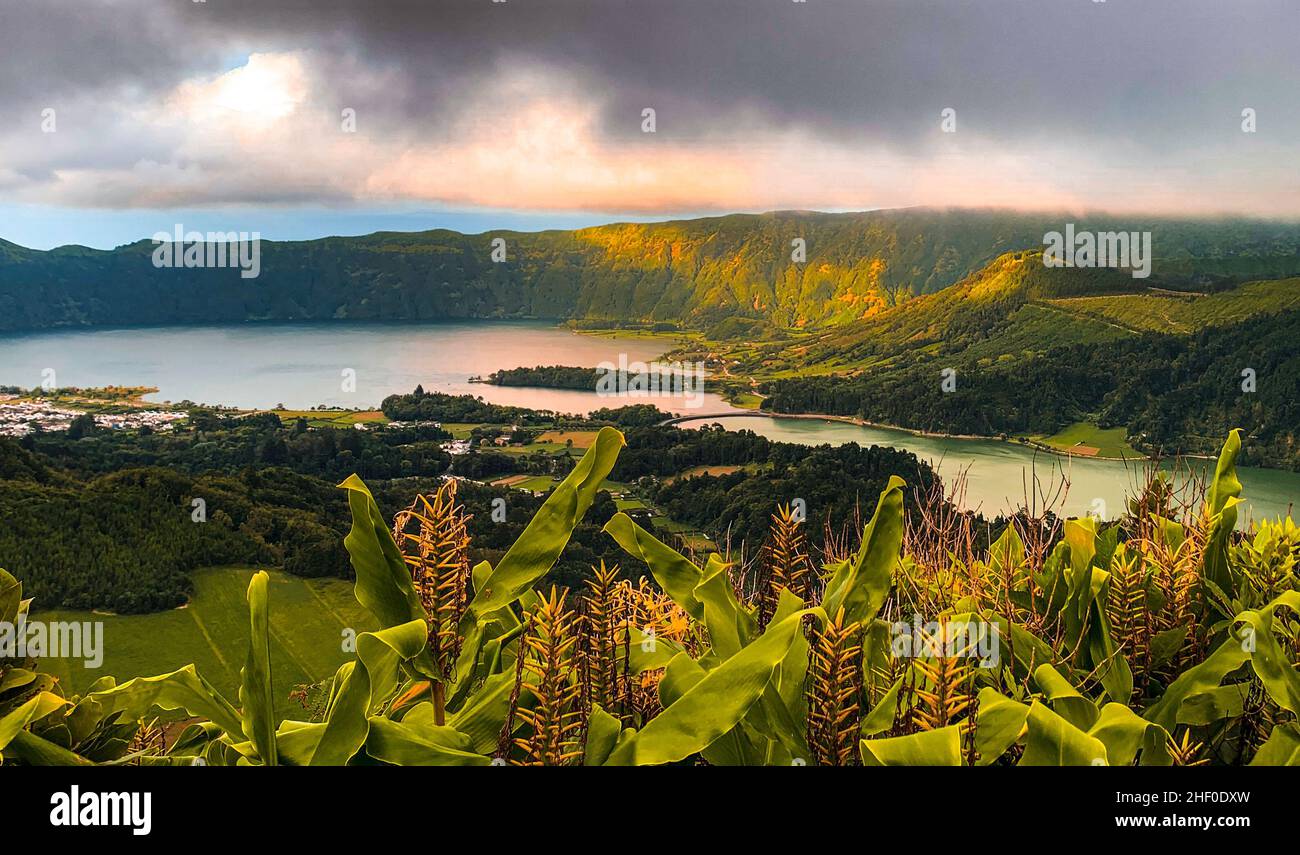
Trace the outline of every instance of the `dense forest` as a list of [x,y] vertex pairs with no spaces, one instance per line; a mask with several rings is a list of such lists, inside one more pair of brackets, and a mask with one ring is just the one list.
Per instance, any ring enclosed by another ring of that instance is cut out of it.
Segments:
[[[403,431],[298,430],[294,425],[278,428],[266,421],[241,420],[241,424],[166,438],[108,431],[76,442],[59,433],[0,442],[0,561],[47,607],[96,608],[122,613],[154,611],[181,605],[191,590],[187,572],[202,566],[257,563],[274,565],[298,575],[351,577],[342,538],[348,531],[347,503],[337,487],[343,462],[371,461],[369,483],[389,514],[410,502],[415,493],[432,488],[451,460],[441,451],[403,442]],[[483,558],[496,558],[515,538],[543,500],[528,493],[464,482],[461,500],[472,516],[470,527]],[[578,579],[603,557],[617,558],[594,520],[614,514],[614,503],[603,493],[554,571],[557,581]],[[482,475],[478,458],[505,458],[501,455],[471,453],[457,459],[467,476]],[[492,519],[492,499],[505,499],[506,520]],[[266,449],[281,449],[288,456],[276,465],[269,462]],[[341,447],[363,437],[357,454]],[[318,456],[320,448],[339,447],[336,456]]]
[[520,367],[495,371],[484,381],[493,385],[508,386],[520,386],[586,390],[595,389],[601,373],[590,367],[556,366]]
[[[31,434],[19,440],[0,438],[0,560],[45,607],[94,608],[123,613],[156,611],[181,605],[191,590],[188,571],[205,566],[254,563],[278,566],[296,575],[351,577],[342,538],[348,531],[347,503],[337,484],[354,471],[362,474],[389,515],[449,474],[482,481],[517,472],[559,477],[571,470],[574,458],[564,453],[505,454],[485,448],[451,458],[438,445],[450,435],[430,424],[370,429],[309,428],[302,418],[284,423],[274,413],[238,418],[198,411],[187,426],[165,433],[95,429]],[[730,528],[737,542],[760,531],[777,503],[803,498],[812,517],[843,521],[862,497],[878,492],[888,475],[902,473],[925,484],[934,476],[910,454],[885,448],[815,448],[771,442],[750,432],[629,426],[628,443],[612,479],[663,490],[684,523],[723,535]],[[497,560],[544,500],[530,492],[462,481],[459,497],[471,518],[476,560]],[[551,573],[555,583],[576,587],[602,559],[634,576],[641,572],[599,528],[618,510],[608,493],[603,491]],[[472,398],[417,394],[400,398],[447,412],[504,415]],[[707,475],[665,485],[670,476],[698,465],[757,465],[759,469],[720,481]],[[648,404],[603,411],[601,421],[625,425],[650,424],[667,416]],[[529,421],[535,414],[508,407],[505,415]],[[654,521],[643,511],[631,512],[651,532]],[[495,499],[504,499],[505,520],[492,514]]]
[[[330,238],[301,242],[261,242],[261,276],[245,280],[232,268],[156,268],[151,261],[153,246],[147,239],[105,252],[75,245],[37,252],[0,240],[0,331],[63,326],[287,320],[423,320],[519,317],[564,318],[639,325],[677,323],[747,336],[755,329],[731,319],[760,320],[785,329],[853,322],[914,295],[938,292],[1008,251],[1041,248],[1044,234],[1072,220],[1079,229],[1152,231],[1157,263],[1150,285],[1204,289],[1227,283],[1300,274],[1300,225],[1242,220],[1199,221],[1114,219],[997,211],[904,209],[861,213],[828,214],[797,212],[726,216],[648,224],[616,224],[572,231],[459,233],[445,230]],[[505,261],[492,261],[492,241],[505,240]],[[795,241],[802,239],[806,260],[796,260]]]
[[456,396],[438,392],[428,393],[418,386],[412,393],[388,396],[381,402],[381,409],[385,416],[396,421],[428,421],[454,423],[538,424],[550,421],[553,414],[517,407],[487,403],[476,397],[465,395]]
[[[837,375],[773,381],[764,406],[776,412],[819,412],[852,416],[889,424],[948,433],[1017,436],[1052,433],[1073,422],[1090,418],[1103,427],[1125,425],[1134,443],[1150,451],[1212,453],[1222,436],[1235,426],[1249,425],[1241,462],[1300,470],[1296,431],[1300,423],[1300,354],[1293,339],[1300,324],[1300,310],[1255,317],[1233,325],[1208,327],[1186,337],[1151,332],[1105,341],[1077,343],[1023,359],[985,364],[973,359],[930,359],[849,376]],[[955,386],[946,392],[941,371],[951,366],[955,371]]]
[[589,421],[607,423],[621,427],[643,427],[656,424],[672,417],[671,413],[665,412],[650,404],[633,404],[615,408],[599,408],[591,411],[588,415]]
[[[844,532],[847,524],[870,514],[872,503],[891,476],[902,476],[919,495],[927,495],[937,481],[932,469],[909,452],[885,447],[862,447],[857,444],[811,447],[773,442],[750,431],[727,431],[719,426],[705,427],[695,431],[664,427],[627,430],[628,447],[621,454],[612,477],[625,480],[651,475],[659,477],[651,494],[654,501],[670,518],[729,538],[732,547],[752,557],[770,528],[773,509],[800,499],[809,521],[811,543],[820,546],[827,526],[834,532]],[[718,475],[704,473],[682,478],[664,477],[700,466],[746,467]]]

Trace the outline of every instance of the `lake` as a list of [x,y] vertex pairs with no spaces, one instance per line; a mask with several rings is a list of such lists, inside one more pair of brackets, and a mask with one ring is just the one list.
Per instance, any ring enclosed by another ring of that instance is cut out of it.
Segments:
[[[599,397],[595,392],[492,386],[467,381],[507,367],[546,365],[594,366],[603,361],[652,361],[674,344],[673,339],[627,334],[579,334],[543,321],[474,321],[416,324],[342,322],[253,324],[52,331],[0,337],[0,385],[40,386],[46,369],[54,369],[57,386],[157,386],[156,401],[188,400],[248,408],[333,406],[371,409],[389,394],[410,392],[420,383],[429,391],[477,395],[491,402],[572,413],[633,402],[651,403],[674,414],[740,413],[712,393],[704,395],[698,408],[686,408],[684,398],[661,395],[634,399]],[[1070,491],[1056,507],[1073,516],[1097,509],[1110,518],[1122,511],[1124,496],[1141,478],[1142,464],[1061,457],[1007,442],[934,438],[828,420],[731,416],[707,419],[730,429],[749,429],[775,440],[808,444],[857,442],[906,448],[931,463],[949,480],[965,472],[965,505],[995,515],[1043,494],[1068,477]],[[1273,470],[1241,469],[1248,509],[1255,517],[1280,515],[1300,499],[1300,474]],[[343,371],[355,371],[356,391],[343,391]],[[1035,475],[1043,486],[1035,492],[1029,485]]]
[[[621,353],[630,361],[650,362],[675,345],[674,339],[630,334],[579,334],[551,323],[530,321],[475,321],[416,324],[339,322],[244,324],[53,331],[0,337],[0,384],[32,388],[42,385],[45,369],[53,369],[56,386],[95,387],[114,385],[158,387],[150,400],[195,402],[253,408],[306,409],[320,404],[348,408],[374,408],[388,395],[411,392],[420,383],[428,391],[476,395],[489,402],[578,414],[629,403],[650,403],[672,413],[731,411],[732,407],[712,393],[703,395],[694,409],[681,396],[655,395],[634,399],[608,398],[584,391],[495,386],[467,381],[500,369],[542,365],[596,366],[605,361],[618,364]],[[355,371],[355,391],[344,390],[344,371]]]
[[[991,516],[1018,506],[1044,506],[1044,496],[1055,499],[1052,506],[1058,514],[1075,517],[1095,512],[1108,519],[1122,514],[1125,500],[1145,481],[1146,461],[1097,460],[1053,454],[1013,443],[994,440],[947,439],[832,420],[743,416],[731,416],[680,423],[684,429],[717,422],[729,430],[751,430],[772,440],[810,445],[856,442],[861,445],[883,445],[906,449],[927,461],[951,484],[958,475],[965,475],[964,506]],[[1300,474],[1278,470],[1238,467],[1246,507],[1238,512],[1243,524],[1250,515],[1257,519],[1286,515],[1289,507],[1300,501]],[[1186,482],[1188,468],[1212,473],[1212,460],[1185,460],[1175,470],[1177,484]],[[1062,498],[1056,490],[1065,481],[1069,489]]]

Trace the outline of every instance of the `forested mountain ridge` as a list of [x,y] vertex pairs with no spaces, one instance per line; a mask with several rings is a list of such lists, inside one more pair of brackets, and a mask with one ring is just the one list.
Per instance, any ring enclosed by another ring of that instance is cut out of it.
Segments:
[[1151,287],[1119,270],[1044,267],[1040,250],[1007,253],[949,288],[902,303],[856,323],[833,327],[794,339],[746,345],[726,354],[735,373],[759,377],[776,377],[817,373],[856,373],[941,359],[944,365],[971,365],[1022,360],[1061,346],[1129,339],[1148,332],[1188,335],[1206,327],[1231,325],[1257,316],[1300,309],[1300,278],[1265,280],[1232,287],[1219,286],[1208,292],[1177,292]]
[[915,299],[867,321],[789,342],[747,347],[734,355],[732,372],[766,377],[764,407],[779,413],[821,412],[942,433],[1017,436],[1051,434],[1079,420],[1105,427],[1125,426],[1130,441],[1146,452],[1213,454],[1216,437],[1235,427],[1248,427],[1242,459],[1253,464],[1299,469],[1300,350],[1294,342],[1300,326],[1300,278],[1255,282],[1202,294],[1137,290],[1113,272],[1045,269],[1037,252],[1009,254],[945,291]]
[[[1146,284],[1190,290],[1300,274],[1300,224],[1239,220],[1196,221],[1124,219],[974,210],[904,209],[861,213],[782,212],[532,233],[494,231],[472,236],[446,230],[329,238],[296,242],[262,241],[260,277],[243,280],[234,268],[156,268],[152,262],[153,245],[148,239],[107,251],[71,246],[37,252],[0,240],[0,331],[62,326],[335,319],[388,320],[529,317],[625,322],[669,322],[704,328],[733,318],[752,318],[785,328],[817,328],[869,319],[915,295],[932,293],[958,282],[1008,252],[1041,248],[1044,234],[1073,221],[1079,229],[1152,231],[1156,270]],[[492,261],[495,238],[504,239],[505,261]],[[805,241],[806,261],[794,260],[798,239]]]

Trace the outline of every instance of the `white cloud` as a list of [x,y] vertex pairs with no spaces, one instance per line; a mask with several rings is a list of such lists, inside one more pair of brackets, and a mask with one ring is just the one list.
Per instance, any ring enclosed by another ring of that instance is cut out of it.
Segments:
[[[935,113],[933,141],[907,150],[879,139],[827,139],[807,127],[779,125],[750,108],[717,115],[717,131],[705,137],[675,137],[672,115],[658,116],[659,133],[642,134],[639,115],[629,116],[626,133],[610,133],[600,85],[577,74],[538,64],[496,66],[455,94],[454,107],[428,129],[391,122],[389,72],[306,50],[254,53],[238,68],[184,80],[159,99],[139,102],[120,92],[110,100],[61,107],[59,133],[42,136],[34,123],[0,136],[0,180],[13,201],[103,207],[174,207],[235,203],[361,202],[411,201],[502,209],[671,213],[687,210],[858,209],[914,205],[1067,208],[1210,213],[1296,214],[1300,209],[1300,188],[1295,177],[1268,164],[1286,163],[1282,150],[1239,167],[1210,153],[1179,154],[1155,167],[1114,142],[995,139],[970,131],[942,135]],[[341,66],[356,104],[341,103],[335,88]],[[344,133],[340,110],[357,109],[357,133]]]

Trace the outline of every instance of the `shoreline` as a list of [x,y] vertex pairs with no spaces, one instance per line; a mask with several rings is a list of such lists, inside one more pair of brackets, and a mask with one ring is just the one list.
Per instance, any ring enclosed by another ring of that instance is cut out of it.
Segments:
[[[886,424],[848,416],[812,413],[775,413],[768,411],[751,410],[742,412],[679,416],[658,423],[667,426],[677,425],[684,422],[717,418],[742,417],[754,417],[776,419],[782,418],[839,422],[856,426],[903,433],[919,437],[944,440],[997,442],[1030,448],[1048,453],[1073,459],[1119,462],[1139,461],[1146,462],[1156,462],[1157,458],[1149,455],[1119,456],[1090,455],[1078,454],[1033,440],[1022,441],[1005,437],[960,434],[949,434]],[[1215,459],[1210,455],[1185,454],[1177,456],[1196,459]]]

